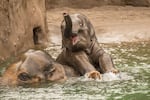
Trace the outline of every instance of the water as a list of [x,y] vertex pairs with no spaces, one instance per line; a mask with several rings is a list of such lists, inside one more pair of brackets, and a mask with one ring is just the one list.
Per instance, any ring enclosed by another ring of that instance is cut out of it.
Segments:
[[[83,77],[75,78],[71,78],[66,81],[67,82],[61,83],[46,83],[30,85],[20,86],[11,87],[9,86],[0,86],[0,100],[53,100],[51,99],[58,100],[150,100],[150,42],[142,42],[138,43],[133,43],[111,44],[102,44],[104,48],[107,52],[111,53],[115,63],[116,67],[121,71],[118,75],[119,79],[115,79],[109,80],[109,74],[107,74],[103,75],[104,79],[100,81],[87,79]],[[46,49],[53,57],[57,58],[56,57],[60,51],[61,46],[57,45],[51,45]],[[10,60],[6,63],[1,66],[8,65],[10,61]],[[3,71],[3,68],[0,70]]]

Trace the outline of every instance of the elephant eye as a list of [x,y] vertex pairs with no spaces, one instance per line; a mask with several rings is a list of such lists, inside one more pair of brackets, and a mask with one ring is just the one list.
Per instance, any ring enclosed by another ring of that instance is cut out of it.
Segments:
[[79,27],[83,27],[83,23],[78,24],[81,26]]
[[21,72],[18,76],[19,79],[23,81],[27,81],[31,79],[31,76],[28,76],[30,75],[24,72],[22,74]]

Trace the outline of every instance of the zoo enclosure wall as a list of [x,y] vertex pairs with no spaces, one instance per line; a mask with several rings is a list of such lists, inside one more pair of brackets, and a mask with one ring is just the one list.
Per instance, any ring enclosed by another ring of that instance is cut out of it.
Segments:
[[79,8],[89,8],[101,6],[106,5],[114,5],[123,6],[127,5],[136,6],[140,6],[149,7],[150,5],[150,0],[46,0],[46,8],[49,9],[60,7],[64,7]]

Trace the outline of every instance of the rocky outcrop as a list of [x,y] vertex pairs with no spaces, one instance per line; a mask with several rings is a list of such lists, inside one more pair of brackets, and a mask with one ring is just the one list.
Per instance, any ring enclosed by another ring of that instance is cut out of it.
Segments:
[[47,30],[46,17],[45,0],[0,0],[0,42],[0,61],[1,61],[10,56],[15,55],[30,48],[32,48],[36,45],[45,45],[47,40]]

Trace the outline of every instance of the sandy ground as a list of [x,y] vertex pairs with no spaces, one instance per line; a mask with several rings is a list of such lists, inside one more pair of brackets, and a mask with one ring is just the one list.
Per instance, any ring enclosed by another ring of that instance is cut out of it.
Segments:
[[138,7],[124,6],[126,7],[120,6],[104,6],[102,7],[97,7],[90,9],[82,9],[62,8],[58,8],[52,9],[47,11],[47,19],[49,31],[49,38],[51,41],[52,42],[57,44],[61,43],[61,38],[60,25],[63,18],[62,14],[63,12],[67,12],[71,14],[74,13],[81,13],[85,15],[89,18],[95,29],[98,40],[101,43],[124,42],[143,41],[149,41],[150,39],[150,27],[149,29],[150,23],[150,7]]

